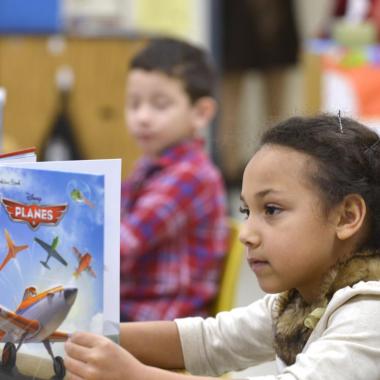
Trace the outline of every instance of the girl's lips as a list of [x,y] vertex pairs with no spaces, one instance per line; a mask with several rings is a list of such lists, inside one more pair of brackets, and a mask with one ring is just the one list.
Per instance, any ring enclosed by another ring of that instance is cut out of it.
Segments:
[[252,259],[248,259],[249,264],[253,272],[254,271],[256,273],[260,272],[269,266],[269,262],[264,260]]

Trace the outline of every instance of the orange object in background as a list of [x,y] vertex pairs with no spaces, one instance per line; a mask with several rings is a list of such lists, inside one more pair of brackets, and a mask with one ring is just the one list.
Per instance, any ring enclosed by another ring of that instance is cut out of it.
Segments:
[[371,118],[380,117],[380,67],[368,66],[346,69],[339,67],[329,67],[329,70],[332,70],[346,78],[347,82],[352,85],[353,91],[356,95],[357,108],[359,117]]
[[[369,61],[364,53],[364,48],[361,50],[346,52],[340,57],[328,54],[323,55],[322,73],[324,76],[324,84],[328,91],[333,92],[329,96],[335,104],[335,108],[338,109],[340,104],[340,100],[345,98],[344,104],[348,103],[347,97],[352,97],[349,102],[353,105],[352,109],[344,110],[349,112],[354,116],[364,119],[380,119],[380,62],[373,61]],[[380,60],[380,47],[367,48],[372,50],[374,59]],[[326,108],[330,111],[334,104],[330,104]],[[340,91],[338,88],[337,83],[342,84]],[[328,82],[334,80],[334,85]],[[345,87],[348,91],[341,91]]]

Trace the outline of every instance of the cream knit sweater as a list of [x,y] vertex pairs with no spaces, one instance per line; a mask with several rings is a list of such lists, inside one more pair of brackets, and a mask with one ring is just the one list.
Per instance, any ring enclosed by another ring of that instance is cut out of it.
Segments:
[[[252,380],[380,380],[380,281],[361,281],[351,287],[347,286],[339,290],[334,294],[325,311],[308,340],[302,352],[297,355],[295,363],[287,367],[278,360],[279,374],[246,378]],[[201,319],[197,318],[176,319],[179,332],[187,370],[193,374],[217,376],[225,372],[241,370],[264,362],[274,360],[276,356],[273,346],[273,330],[272,309],[277,295],[268,295],[246,307],[237,308],[231,311],[218,314],[216,318]]]

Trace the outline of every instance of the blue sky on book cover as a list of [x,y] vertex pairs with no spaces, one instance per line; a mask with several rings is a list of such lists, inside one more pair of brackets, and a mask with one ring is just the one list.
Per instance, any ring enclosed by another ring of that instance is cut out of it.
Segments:
[[[103,323],[104,229],[104,176],[100,175],[9,167],[0,167],[0,282],[0,305],[14,312],[22,301],[25,289],[33,286],[40,293],[56,286],[73,287],[78,289],[75,300],[67,316],[57,330],[69,332],[83,330],[101,332]],[[9,239],[16,247],[21,246],[15,257],[6,259],[9,248]],[[44,349],[42,344],[36,350],[43,353]],[[50,248],[56,252],[49,257]],[[53,344],[53,351],[56,351],[56,344]],[[38,345],[32,342],[30,346]]]

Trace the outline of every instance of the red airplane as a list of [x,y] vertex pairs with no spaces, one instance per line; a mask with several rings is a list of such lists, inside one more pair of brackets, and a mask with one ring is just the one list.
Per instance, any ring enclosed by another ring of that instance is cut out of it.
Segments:
[[27,249],[29,247],[28,245],[24,245],[16,246],[12,240],[10,236],[10,235],[6,229],[4,229],[5,236],[8,248],[8,251],[6,256],[0,266],[0,272],[4,267],[11,259],[15,258],[18,253],[23,250]]
[[81,254],[79,250],[75,247],[72,248],[72,249],[79,262],[78,266],[73,274],[76,278],[79,277],[81,273],[85,270],[91,275],[96,278],[96,275],[95,271],[91,268],[90,264],[92,259],[92,255],[88,252]]

